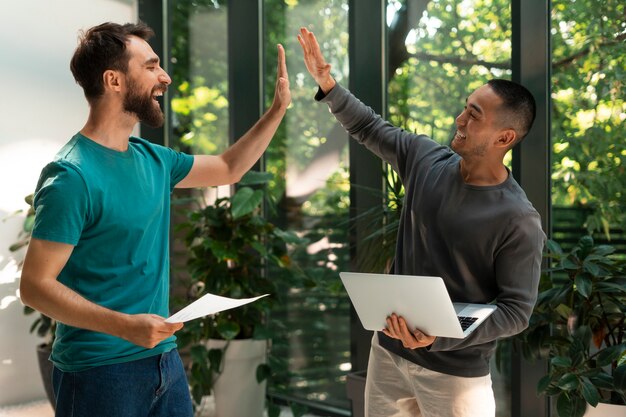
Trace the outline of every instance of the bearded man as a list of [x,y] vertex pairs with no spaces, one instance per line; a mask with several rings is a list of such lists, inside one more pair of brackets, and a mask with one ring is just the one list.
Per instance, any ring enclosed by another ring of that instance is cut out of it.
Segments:
[[76,81],[83,89],[90,108],[87,122],[42,171],[35,194],[35,223],[22,274],[20,288],[22,301],[58,322],[51,358],[54,365],[53,382],[56,398],[56,416],[100,416],[191,417],[193,413],[186,376],[177,350],[174,333],[183,327],[182,323],[166,323],[165,319],[169,314],[169,236],[170,195],[175,187],[204,187],[235,183],[248,171],[264,152],[281,121],[291,100],[284,50],[278,45],[278,73],[273,103],[259,121],[233,145],[220,155],[187,155],[130,135],[139,121],[155,127],[162,126],[164,117],[157,100],[172,82],[147,40],[155,34],[146,24],[125,24],[105,23],[85,31],[71,60],[71,69]]

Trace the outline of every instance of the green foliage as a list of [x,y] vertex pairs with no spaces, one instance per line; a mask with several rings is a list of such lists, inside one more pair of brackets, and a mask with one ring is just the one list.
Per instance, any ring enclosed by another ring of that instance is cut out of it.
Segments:
[[[626,182],[626,144],[623,126],[626,115],[625,87],[626,65],[625,4],[619,0],[553,0],[552,5],[552,129],[553,203],[557,205],[578,206],[592,209],[585,224],[589,232],[602,231],[608,238],[611,226],[626,229],[626,213],[624,209]],[[389,118],[392,123],[408,130],[428,134],[442,144],[448,143],[454,130],[454,118],[461,110],[468,94],[491,78],[511,78],[511,13],[509,0],[440,0],[434,1],[396,0],[388,2],[396,11],[389,28],[388,88]]]
[[[29,207],[26,212],[26,215],[23,222],[22,227],[17,237],[17,241],[10,245],[9,251],[15,252],[28,245],[31,235],[34,224],[35,216],[35,211],[33,206],[34,194],[30,194],[23,199]],[[22,210],[20,210],[14,214],[22,213]]]
[[[341,143],[340,152],[341,163],[334,172],[330,172],[329,176],[340,176],[347,171],[347,146],[346,135],[324,106],[315,104],[312,100],[317,88],[304,65],[301,48],[296,37],[300,26],[305,25],[314,31],[320,42],[326,58],[333,68],[332,72],[337,81],[347,86],[348,63],[347,0],[317,0],[287,2],[283,0],[266,0],[264,4],[264,44],[266,49],[264,65],[264,75],[265,103],[268,107],[273,97],[276,69],[276,44],[280,43],[284,45],[290,80],[292,99],[292,106],[268,148],[265,157],[267,171],[273,173],[275,179],[271,184],[272,193],[278,198],[284,197],[288,179],[294,176],[287,171],[301,173],[336,143]],[[318,200],[326,200],[325,193],[336,191],[321,187],[315,191]],[[323,210],[333,206],[323,208],[318,205],[310,211]],[[345,188],[343,196],[347,196],[348,192]]]
[[173,117],[173,132],[177,140],[173,144],[173,148],[190,150],[195,153],[209,154],[224,151],[228,145],[228,64],[226,31],[227,19],[226,1],[220,0],[176,0],[171,2],[172,35],[171,40],[172,69],[171,106]]
[[[15,252],[25,247],[29,244],[34,224],[35,216],[35,212],[33,204],[34,200],[34,194],[30,194],[23,199],[28,205],[22,228],[17,237],[17,241],[8,247],[11,252]],[[40,337],[44,338],[46,345],[51,346],[54,340],[56,325],[56,321],[43,314],[39,313],[38,317],[33,322],[29,330],[31,333],[35,333]],[[24,314],[29,315],[36,313],[36,310],[24,305]],[[19,265],[22,266],[23,262],[22,260]]]
[[[268,220],[263,211],[263,206],[272,207],[267,187],[272,174],[249,172],[241,181],[237,192],[231,197],[220,197],[213,203],[187,213],[187,220],[178,227],[186,233],[185,240],[189,255],[187,268],[190,275],[189,302],[209,293],[232,298],[248,298],[264,294],[270,295],[250,304],[190,322],[178,334],[181,346],[191,346],[191,375],[189,379],[194,399],[197,403],[211,391],[215,374],[219,373],[223,350],[217,349],[208,350],[205,345],[209,339],[269,339],[273,337],[272,329],[277,326],[270,321],[270,313],[289,287],[305,286],[305,277],[291,261],[290,245],[301,245],[306,242],[293,233],[281,230]],[[272,374],[271,366],[263,365],[257,370],[257,378],[264,380]]]
[[549,372],[539,382],[537,388],[538,393],[557,397],[556,406],[560,417],[579,417],[583,415],[587,403],[595,407],[600,402],[626,404],[624,376],[626,369],[626,326],[624,312],[626,308],[626,260],[623,255],[616,254],[612,246],[595,244],[591,237],[585,235],[571,251],[565,253],[555,241],[548,241],[546,256],[553,265],[542,278],[538,299],[528,328],[517,337],[527,358],[549,358]]
[[[365,237],[361,243],[361,250],[357,252],[356,263],[358,271],[385,273],[389,271],[395,252],[401,212],[404,202],[404,188],[397,173],[388,167],[385,177],[385,192],[380,195],[383,204],[375,206],[355,218],[361,220],[366,230]],[[366,190],[376,195],[380,193],[376,190]]]
[[[511,21],[510,2],[506,0],[477,0],[462,3],[456,0],[420,1],[403,0],[389,2],[397,9],[390,26],[390,51],[388,73],[391,78],[388,85],[389,121],[410,131],[427,134],[440,143],[447,145],[455,128],[454,119],[462,110],[467,96],[474,90],[492,78],[511,78]],[[415,22],[408,20],[412,15],[417,17]]]
[[552,73],[553,195],[553,204],[589,207],[593,209],[586,222],[588,232],[601,231],[608,237],[610,226],[616,226],[626,230],[625,190],[626,186],[626,144],[623,125],[626,118],[625,84],[626,74],[626,45],[625,22],[626,4],[620,0],[553,0],[552,50],[553,58]]

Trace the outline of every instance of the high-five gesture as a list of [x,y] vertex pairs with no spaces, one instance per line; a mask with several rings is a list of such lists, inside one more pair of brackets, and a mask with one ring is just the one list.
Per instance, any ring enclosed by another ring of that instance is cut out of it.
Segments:
[[288,75],[284,47],[280,44],[278,44],[278,53],[277,76],[273,105],[284,111],[289,105],[291,101],[291,95],[289,85]]
[[326,95],[334,87],[336,83],[330,73],[331,65],[326,62],[322,54],[317,40],[314,34],[305,28],[301,28],[298,36],[298,40],[303,50],[305,64],[308,71]]

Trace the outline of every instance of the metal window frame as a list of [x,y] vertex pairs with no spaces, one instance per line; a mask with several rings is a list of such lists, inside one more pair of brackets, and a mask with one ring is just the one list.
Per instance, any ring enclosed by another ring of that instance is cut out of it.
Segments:
[[[386,0],[349,0],[349,65],[350,71],[349,88],[352,93],[378,113],[385,118],[386,106]],[[363,235],[368,228],[364,223],[368,222],[358,217],[372,207],[383,205],[381,199],[368,190],[383,190],[383,163],[380,159],[355,141],[350,139],[349,144],[350,183],[355,186],[350,186],[350,245],[351,259],[355,259],[361,248],[357,243],[365,240]],[[373,332],[364,330],[352,306],[350,326],[352,372],[366,370],[369,356],[370,344]]]
[[[161,67],[169,74],[171,53],[167,36],[170,34],[170,23],[167,0],[138,0],[138,14],[139,20],[145,23],[154,30],[155,36],[149,42],[151,46],[161,61]],[[170,108],[170,94],[167,90],[163,95],[162,108],[165,116],[165,120],[163,126],[159,128],[153,128],[143,123],[140,123],[140,130],[141,136],[147,138],[154,143],[166,146],[169,144],[170,120],[171,111]]]
[[[529,199],[541,216],[543,229],[547,236],[551,236],[551,168],[550,157],[551,147],[550,76],[551,60],[550,37],[550,0],[512,0],[512,79],[528,88],[535,97],[537,108],[536,118],[533,127],[521,144],[513,149],[512,161],[513,175],[524,189]],[[520,353],[521,349],[515,349],[512,356],[511,417],[533,416],[540,417],[549,417],[549,398],[536,396],[536,382],[547,372],[547,363],[543,361],[530,362],[524,359]]]

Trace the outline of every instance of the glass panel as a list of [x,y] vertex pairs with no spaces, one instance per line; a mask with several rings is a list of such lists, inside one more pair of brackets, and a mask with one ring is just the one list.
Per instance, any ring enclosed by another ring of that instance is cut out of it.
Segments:
[[170,87],[173,131],[169,145],[175,148],[182,148],[192,153],[217,154],[228,147],[228,98],[227,13],[225,0],[200,0],[192,2],[185,0],[171,0],[171,69],[172,83]]
[[[192,154],[216,154],[225,150],[229,143],[228,130],[229,126],[228,99],[227,13],[226,0],[199,0],[192,2],[185,0],[170,0],[170,25],[169,41],[171,46],[170,71],[172,83],[169,88],[171,104],[171,130],[168,135],[170,147]],[[230,187],[210,187],[204,190],[175,189],[174,194],[175,206],[172,223],[175,225],[185,220],[180,201],[187,201],[186,208],[197,209],[196,205],[189,206],[188,197],[197,197],[201,205],[214,201],[218,196],[222,197],[230,194]],[[186,249],[179,240],[173,243],[171,260],[174,279],[177,285],[172,287],[174,298],[185,295],[186,285],[185,263],[187,258]]]
[[[509,0],[494,0],[487,2],[480,0],[441,0],[435,1],[389,0],[387,8],[388,42],[388,118],[391,123],[413,132],[427,134],[441,144],[449,144],[456,129],[454,121],[457,115],[463,110],[466,98],[474,90],[493,78],[511,78],[511,9]],[[492,379],[497,402],[498,417],[510,416],[510,370],[504,368],[501,373],[492,365]],[[505,163],[510,164],[510,154]]]
[[[626,88],[624,84],[626,63],[626,24],[624,20],[625,6],[624,1],[564,0],[552,0],[551,29],[552,61],[551,71],[552,193],[552,238],[566,251],[570,251],[582,236],[591,235],[596,244],[608,244],[615,247],[617,256],[626,258],[626,174],[626,142],[624,138],[624,122],[626,118]],[[594,290],[589,300],[600,299],[602,290],[597,291],[594,277]],[[583,320],[579,320],[579,325],[588,323]],[[569,279],[562,272],[561,279]],[[551,406],[556,409],[556,400]],[[612,338],[605,336],[606,342]]]
[[301,49],[296,37],[300,27],[305,25],[316,34],[339,82],[347,86],[348,58],[348,13],[347,0],[318,0],[296,1],[268,0],[264,2],[265,98],[268,106],[273,96],[276,72],[276,43],[282,43],[286,50],[293,103],[266,154],[266,170],[276,175],[271,189],[279,205],[276,221],[283,228],[294,231],[310,240],[296,255],[296,261],[316,286],[310,289],[292,288],[287,291],[285,309],[276,314],[285,326],[273,343],[273,357],[286,360],[284,369],[273,382],[270,392],[313,401],[323,401],[326,406],[349,409],[345,391],[346,374],[350,371],[349,303],[338,278],[338,271],[348,267],[347,224],[349,203],[348,152],[347,137],[323,104],[315,103],[313,98],[317,87],[304,66]]
[[583,0],[574,2],[566,0],[552,0],[552,50],[552,170],[553,238],[568,250],[583,235],[591,233],[597,242],[613,244],[621,254],[626,253],[626,199],[623,194],[626,187],[626,142],[623,135],[626,116],[626,87],[624,83],[626,60],[624,2]]
[[[168,135],[170,147],[192,154],[218,154],[226,149],[229,141],[228,130],[229,124],[228,101],[227,9],[225,0],[170,0],[169,28],[168,38],[171,52],[170,73],[172,84],[169,88],[171,103],[171,130]],[[172,310],[179,309],[188,303],[190,281],[187,264],[189,251],[185,244],[186,231],[177,229],[180,224],[188,221],[188,215],[214,201],[219,196],[228,196],[230,188],[225,186],[205,189],[175,189],[172,210],[173,239],[171,249],[172,290],[171,294]],[[190,349],[184,346],[180,353],[185,363],[189,364],[191,360]],[[206,404],[202,402],[199,413],[205,411]]]

